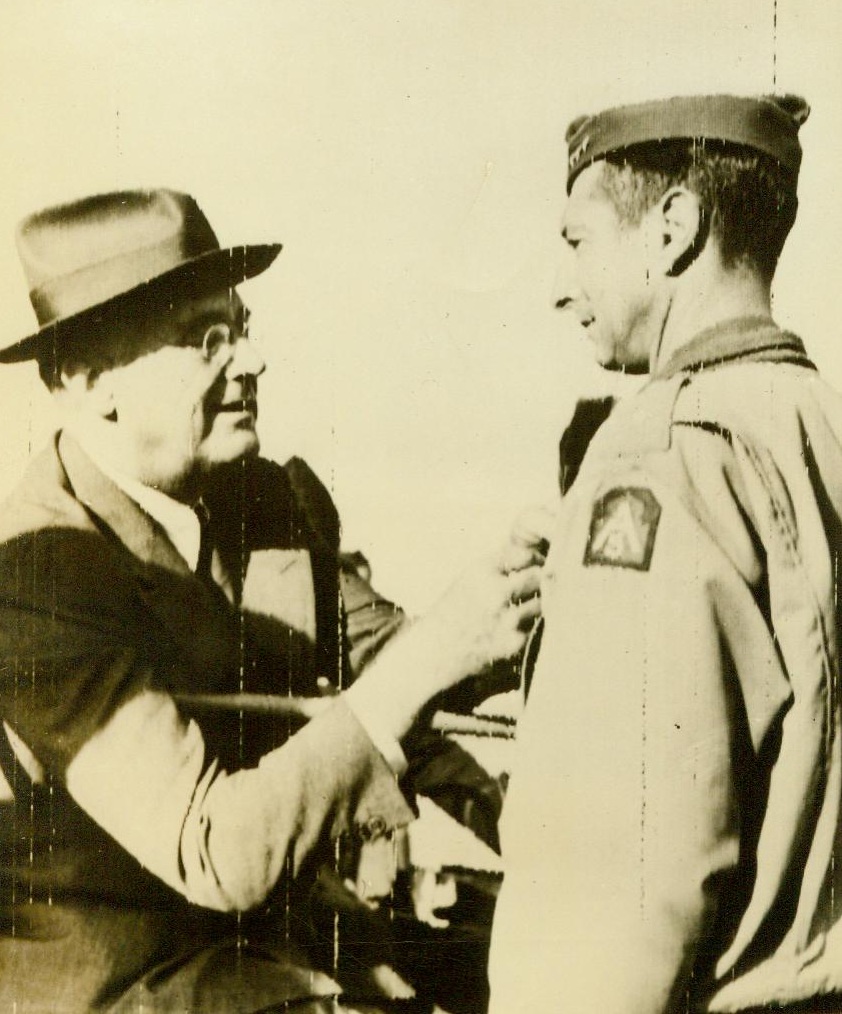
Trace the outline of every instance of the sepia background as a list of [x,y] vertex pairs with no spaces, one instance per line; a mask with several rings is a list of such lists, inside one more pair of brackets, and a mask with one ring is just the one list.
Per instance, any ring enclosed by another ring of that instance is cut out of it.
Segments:
[[[278,458],[302,454],[331,488],[343,515],[346,546],[367,552],[379,587],[414,610],[422,609],[459,566],[501,538],[521,506],[553,497],[557,439],[577,396],[616,387],[623,380],[598,374],[582,335],[553,311],[554,290],[564,263],[557,230],[564,198],[565,128],[572,116],[613,104],[690,91],[800,91],[814,107],[805,129],[800,216],[778,272],[775,308],[780,323],[796,328],[831,381],[842,388],[842,7],[838,0],[395,0],[87,0],[75,3],[4,0],[0,38],[0,267],[3,340],[28,334],[34,325],[12,239],[16,221],[39,207],[101,190],[164,185],[193,192],[226,244],[281,239],[285,250],[273,269],[244,288],[270,367],[262,382],[259,426],[265,452]],[[4,493],[51,430],[49,406],[31,366],[0,367],[0,493]]]

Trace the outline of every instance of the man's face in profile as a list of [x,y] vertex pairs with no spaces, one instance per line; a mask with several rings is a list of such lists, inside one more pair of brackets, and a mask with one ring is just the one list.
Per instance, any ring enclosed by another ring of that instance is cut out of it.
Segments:
[[603,162],[596,162],[581,172],[574,182],[564,213],[561,234],[572,257],[566,257],[563,269],[564,278],[557,307],[573,313],[594,346],[597,361],[606,368],[636,373],[647,371],[650,349],[657,334],[653,321],[656,273],[652,269],[652,222],[649,214],[637,226],[623,222],[610,198],[600,184]]
[[171,308],[151,313],[131,338],[133,355],[123,364],[106,371],[113,400],[112,418],[135,453],[139,480],[163,487],[204,475],[218,467],[258,452],[259,442],[256,430],[257,404],[257,378],[266,366],[247,336],[248,312],[234,290],[224,289],[203,297],[182,299]]

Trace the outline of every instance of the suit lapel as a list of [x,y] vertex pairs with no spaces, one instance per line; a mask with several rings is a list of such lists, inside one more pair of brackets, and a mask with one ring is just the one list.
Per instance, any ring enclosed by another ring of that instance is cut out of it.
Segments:
[[189,567],[170,541],[161,527],[126,494],[99,470],[74,439],[66,433],[61,433],[58,443],[59,455],[76,498],[106,526],[138,561],[182,575],[190,574]]
[[176,641],[194,651],[198,645],[216,653],[218,658],[229,653],[232,630],[236,628],[236,616],[223,600],[197,579],[158,523],[99,470],[78,444],[67,433],[61,433],[58,443],[58,452],[73,493],[92,515],[97,526],[125,548],[127,563],[136,576],[138,591],[145,604]]
[[[209,658],[215,652],[215,669],[222,657],[229,658],[239,643],[238,611],[194,576],[159,524],[97,468],[72,437],[62,432],[58,444],[59,455],[75,497],[86,507],[96,524],[125,548],[127,561],[136,575],[139,592],[145,603],[178,643]],[[249,623],[249,630],[261,646],[260,654],[286,650],[282,628],[292,628],[301,653],[304,641],[311,647],[302,654],[302,663],[316,644],[318,630],[312,558],[305,539],[297,537],[282,545],[273,538],[247,553],[240,549],[239,560],[228,559],[228,538],[223,538],[223,551],[214,553],[214,575],[219,581],[223,571],[234,575],[242,610],[255,615],[256,623]],[[266,497],[277,501],[277,490],[272,489]],[[275,510],[283,509],[283,504],[273,503]],[[215,511],[211,507],[212,529]]]

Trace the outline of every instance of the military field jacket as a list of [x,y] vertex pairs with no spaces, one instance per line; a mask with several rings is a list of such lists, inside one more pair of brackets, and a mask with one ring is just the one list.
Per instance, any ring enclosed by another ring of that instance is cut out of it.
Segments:
[[503,845],[507,871],[494,927],[491,976],[493,1014],[540,1010],[611,1014],[747,1010],[768,1002],[788,1002],[842,990],[842,705],[839,681],[839,558],[842,551],[842,399],[817,375],[799,340],[761,319],[745,319],[703,333],[616,408],[595,435],[574,484],[563,500],[542,588],[546,625],[504,812]]

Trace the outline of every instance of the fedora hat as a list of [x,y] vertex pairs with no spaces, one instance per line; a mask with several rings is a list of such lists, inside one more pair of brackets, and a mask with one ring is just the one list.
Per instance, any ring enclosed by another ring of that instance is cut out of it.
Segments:
[[39,330],[6,346],[0,344],[0,362],[16,362],[39,357],[47,341],[52,345],[64,329],[77,331],[90,315],[113,303],[155,297],[186,284],[191,291],[233,286],[266,270],[281,250],[279,243],[221,248],[215,234],[193,197],[166,188],[96,195],[30,215],[18,225],[16,240]]

